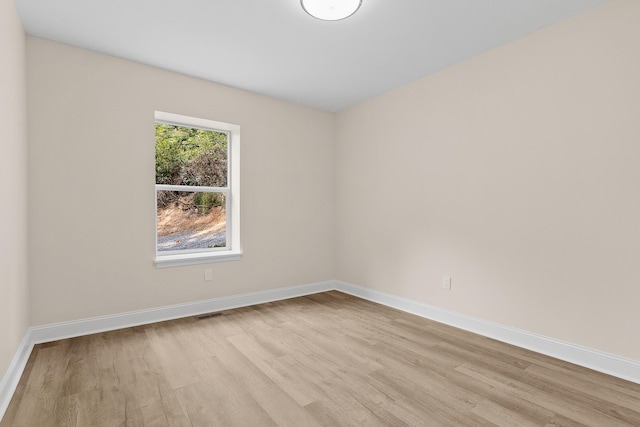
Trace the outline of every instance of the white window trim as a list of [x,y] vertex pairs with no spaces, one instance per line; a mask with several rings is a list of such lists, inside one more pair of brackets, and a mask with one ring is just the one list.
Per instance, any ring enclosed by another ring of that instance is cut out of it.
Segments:
[[[174,125],[222,131],[229,134],[228,147],[228,187],[216,188],[207,187],[199,189],[206,191],[224,192],[227,196],[226,219],[227,247],[203,251],[163,254],[157,252],[157,214],[155,222],[156,247],[155,264],[156,268],[160,268],[199,264],[217,262],[239,260],[242,255],[240,243],[240,175],[239,167],[240,163],[240,126],[232,124],[170,113],[155,111],[155,121]],[[179,186],[155,185],[154,190],[162,189],[171,190]],[[189,189],[197,189],[200,187],[189,187]]]

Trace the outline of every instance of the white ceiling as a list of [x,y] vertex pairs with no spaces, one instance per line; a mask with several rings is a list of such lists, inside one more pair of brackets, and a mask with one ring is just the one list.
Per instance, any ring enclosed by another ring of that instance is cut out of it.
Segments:
[[348,19],[332,22],[316,20],[303,11],[298,0],[14,0],[28,34],[171,70],[330,111],[338,111],[366,99],[397,87],[602,4],[610,0],[364,0],[359,11]]

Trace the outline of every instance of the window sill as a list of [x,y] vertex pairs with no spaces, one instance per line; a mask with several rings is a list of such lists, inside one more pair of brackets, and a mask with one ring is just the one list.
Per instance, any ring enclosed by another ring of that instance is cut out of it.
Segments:
[[195,253],[172,255],[156,256],[155,263],[156,268],[165,268],[199,264],[219,262],[230,261],[235,261],[241,259],[242,255],[242,251],[226,251],[213,253],[209,252],[201,253]]

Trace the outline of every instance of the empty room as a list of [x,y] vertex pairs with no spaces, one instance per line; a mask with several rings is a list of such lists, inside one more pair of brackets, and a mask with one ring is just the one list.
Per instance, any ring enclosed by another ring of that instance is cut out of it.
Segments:
[[0,427],[49,426],[640,426],[640,0],[200,0],[166,1],[0,0],[0,237]]

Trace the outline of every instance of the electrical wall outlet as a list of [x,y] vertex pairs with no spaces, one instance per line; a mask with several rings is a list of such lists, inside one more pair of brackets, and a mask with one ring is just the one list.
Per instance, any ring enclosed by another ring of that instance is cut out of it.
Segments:
[[213,274],[212,269],[205,269],[204,274],[204,280],[207,281],[212,281],[213,279]]
[[451,277],[447,276],[443,276],[442,283],[442,288],[447,290],[451,290]]

